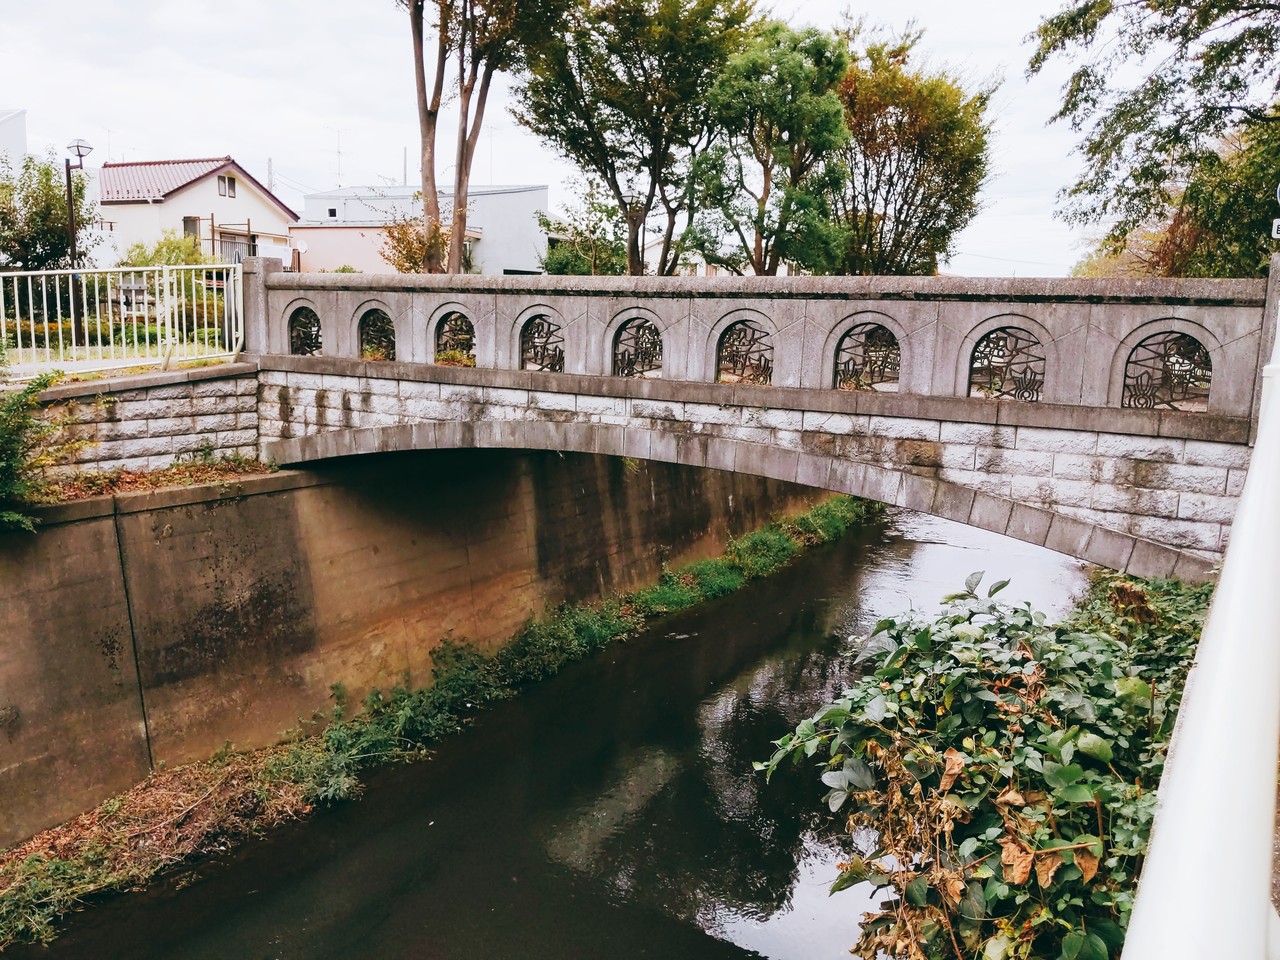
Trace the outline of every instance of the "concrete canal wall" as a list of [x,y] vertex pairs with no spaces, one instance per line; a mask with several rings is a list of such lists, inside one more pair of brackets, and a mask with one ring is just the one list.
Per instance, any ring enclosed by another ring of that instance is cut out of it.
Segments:
[[395,455],[218,486],[104,497],[49,509],[37,535],[0,535],[0,845],[6,845],[74,815],[143,778],[153,766],[206,758],[230,740],[238,749],[266,745],[328,703],[330,685],[341,681],[355,701],[372,687],[429,681],[432,650],[443,637],[465,638],[491,650],[548,606],[625,590],[656,578],[665,560],[674,564],[721,553],[726,541],[820,496],[808,488],[726,472],[585,455],[510,451],[443,451]]

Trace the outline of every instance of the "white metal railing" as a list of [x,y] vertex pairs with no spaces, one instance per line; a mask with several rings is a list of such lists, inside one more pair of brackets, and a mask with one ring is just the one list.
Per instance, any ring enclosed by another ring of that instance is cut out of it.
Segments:
[[242,273],[239,263],[186,266],[123,267],[95,270],[0,273],[0,342],[11,379],[26,379],[51,370],[70,372],[123,368],[231,356],[242,350],[244,334]]
[[1264,369],[1262,402],[1256,442],[1220,578],[1194,666],[1189,676],[1162,781],[1151,843],[1123,953],[1124,960],[1264,960],[1280,960],[1280,920],[1270,902],[1280,730],[1280,344],[1271,364]]

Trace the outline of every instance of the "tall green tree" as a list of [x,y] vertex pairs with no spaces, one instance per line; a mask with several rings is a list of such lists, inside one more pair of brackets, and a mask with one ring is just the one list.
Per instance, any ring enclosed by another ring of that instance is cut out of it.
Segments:
[[[424,272],[457,273],[463,271],[471,171],[495,75],[516,69],[532,48],[558,33],[564,8],[573,0],[397,0],[409,12],[421,148],[422,196],[426,236],[422,245]],[[450,226],[443,223],[436,169],[440,111],[447,102],[456,105],[458,118]]]
[[538,224],[549,236],[548,251],[541,261],[544,271],[551,275],[621,275],[627,272],[626,220],[621,210],[597,180],[588,179],[585,184],[577,185],[583,199],[559,217],[538,213]]
[[[853,53],[852,63],[839,88],[850,136],[838,157],[843,176],[827,197],[833,218],[844,229],[844,244],[835,271],[844,274],[932,274],[950,253],[956,236],[980,210],[980,194],[989,177],[991,144],[988,110],[994,89],[990,84],[971,91],[950,74],[913,68],[909,57],[921,34],[913,33],[892,42],[873,41]],[[860,42],[855,30],[850,45]]]
[[15,171],[6,159],[0,157],[0,269],[29,271],[65,268],[82,265],[92,242],[86,233],[94,218],[94,209],[86,194],[87,176],[81,171],[73,171],[73,200],[80,263],[70,264],[70,240],[64,168],[50,155],[43,160],[29,155]]
[[698,215],[697,248],[707,261],[740,274],[775,275],[783,261],[816,271],[829,268],[839,246],[839,231],[833,228],[824,201],[836,171],[824,162],[849,139],[840,99],[834,91],[849,65],[843,42],[835,35],[812,29],[797,31],[778,21],[763,23],[746,49],[729,60],[709,93],[714,139],[695,165],[695,178],[704,210]]
[[1270,236],[1276,178],[1280,175],[1280,125],[1256,123],[1226,136],[1215,151],[1205,155],[1158,217],[1127,233],[1122,247],[1106,238],[1072,272],[1085,276],[1260,277],[1267,275],[1271,255],[1279,246]]
[[689,195],[691,166],[710,136],[707,96],[723,63],[742,47],[755,12],[755,0],[578,0],[564,33],[530,54],[528,69],[517,90],[516,118],[589,174],[598,177],[628,219],[628,271],[633,274],[643,273],[644,259],[640,244],[641,227],[657,207],[664,214],[657,272],[673,273],[681,256],[676,232],[683,216],[686,226],[693,213]]
[[1195,169],[1217,152],[1219,141],[1234,128],[1276,124],[1280,119],[1273,108],[1280,79],[1280,3],[1214,0],[1068,0],[1059,12],[1043,20],[1033,36],[1036,46],[1029,69],[1034,75],[1055,59],[1070,59],[1075,65],[1054,120],[1065,121],[1084,135],[1079,147],[1085,166],[1082,175],[1065,192],[1064,216],[1070,223],[1108,222],[1108,238],[1117,248],[1131,232],[1162,216]]

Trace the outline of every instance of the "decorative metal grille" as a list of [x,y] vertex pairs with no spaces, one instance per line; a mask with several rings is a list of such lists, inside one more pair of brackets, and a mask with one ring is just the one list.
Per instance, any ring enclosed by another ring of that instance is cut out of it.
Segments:
[[300,307],[291,314],[288,328],[289,332],[290,354],[295,355],[307,356],[320,355],[322,348],[322,341],[320,320],[315,311],[308,307]]
[[438,363],[443,355],[456,360],[469,360],[474,364],[474,352],[475,340],[474,327],[467,317],[460,313],[453,313],[446,316],[440,323],[437,329],[436,346],[436,355]]
[[649,319],[637,318],[626,321],[619,330],[615,339],[613,363],[614,376],[648,378],[661,377],[663,354],[662,338],[657,325]]
[[359,328],[361,356],[364,360],[394,361],[396,357],[396,348],[394,323],[384,311],[375,308],[365,313],[361,319]]
[[1206,411],[1212,376],[1212,364],[1208,350],[1193,336],[1172,332],[1166,332],[1143,339],[1130,353],[1126,366],[1122,406],[1143,409],[1162,407],[1177,410]]
[[900,367],[900,349],[898,341],[892,332],[881,324],[865,323],[854,327],[845,334],[838,343],[835,360],[834,385],[836,389],[897,391]]
[[1042,345],[1034,335],[1023,329],[1014,327],[1001,327],[983,336],[974,347],[970,367],[970,396],[1035,402],[1040,400],[1045,378],[1046,361]]
[[521,334],[521,369],[549,372],[564,372],[564,339],[561,333],[561,327],[546,317],[534,317],[526,323]]
[[771,383],[773,364],[773,349],[769,333],[752,320],[741,320],[729,326],[720,338],[718,353],[718,381],[730,383],[745,382],[766,385]]

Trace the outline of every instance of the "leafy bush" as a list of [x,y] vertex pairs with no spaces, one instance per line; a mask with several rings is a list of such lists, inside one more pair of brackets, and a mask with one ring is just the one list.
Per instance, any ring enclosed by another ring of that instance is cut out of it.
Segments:
[[51,463],[54,455],[51,445],[60,428],[58,424],[40,419],[36,414],[39,408],[39,394],[55,383],[57,378],[54,374],[45,374],[34,379],[16,391],[0,393],[0,530],[34,530],[35,519],[25,508],[38,497],[44,485],[43,468]]
[[475,368],[477,359],[471,354],[462,350],[455,349],[441,351],[436,354],[436,365]]
[[1159,581],[1144,586],[1115,575],[1099,577],[1074,616],[1056,627],[1046,625],[1043,614],[991,600],[1004,584],[996,584],[982,600],[974,593],[982,576],[976,573],[935,620],[915,614],[880,622],[859,657],[878,665],[780,741],[770,761],[756,765],[771,776],[784,761],[818,757],[831,811],[850,807],[849,825],[855,836],[872,837],[844,864],[832,892],[866,881],[884,890],[889,902],[881,912],[867,915],[853,953],[868,960],[883,956],[1000,960],[1047,958],[1102,960],[1118,955],[1132,906],[1136,877],[1148,840],[1155,796],[1180,698],[1208,605],[1209,589]]
[[752,533],[731,543],[726,556],[741,569],[748,580],[761,578],[770,574],[786,564],[797,555],[800,549],[800,544],[779,527],[773,526]]

